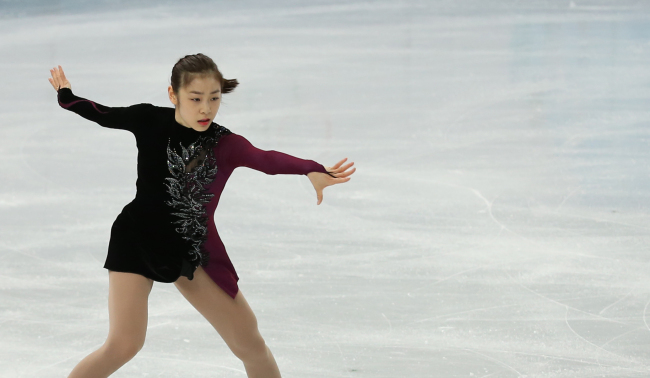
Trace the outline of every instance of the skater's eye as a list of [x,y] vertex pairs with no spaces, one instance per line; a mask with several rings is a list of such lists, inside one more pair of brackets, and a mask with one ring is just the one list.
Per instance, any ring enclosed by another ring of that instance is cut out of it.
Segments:
[[192,101],[196,101],[194,100],[199,101],[201,100],[197,98],[193,98]]
[[211,99],[215,101],[219,99],[219,97],[214,97],[215,98]]

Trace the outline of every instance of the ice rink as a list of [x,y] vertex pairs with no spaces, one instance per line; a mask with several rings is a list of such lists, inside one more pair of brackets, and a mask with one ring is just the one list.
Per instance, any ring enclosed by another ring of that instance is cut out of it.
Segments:
[[[346,156],[358,167],[349,183],[327,188],[321,206],[306,176],[271,176],[241,167],[230,178],[216,214],[217,226],[240,277],[240,287],[257,315],[261,330],[285,377],[441,377],[650,377],[650,101],[650,1],[287,1],[0,1],[0,377],[66,377],[77,362],[104,342],[108,329],[108,273],[103,267],[112,221],[135,195],[136,147],[130,132],[106,129],[59,107],[48,79],[50,67],[62,65],[76,95],[113,107],[145,102],[172,107],[166,95],[172,66],[182,56],[201,52],[213,58],[227,78],[237,78],[241,84],[224,102],[215,121],[246,137],[258,148],[277,150],[329,166]],[[171,284],[155,283],[149,301],[149,325],[144,349],[111,377],[245,377],[243,366],[208,323]]]

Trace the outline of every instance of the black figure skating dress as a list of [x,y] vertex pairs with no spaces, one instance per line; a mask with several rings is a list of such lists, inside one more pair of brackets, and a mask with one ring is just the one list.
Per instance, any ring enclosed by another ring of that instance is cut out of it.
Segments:
[[325,168],[314,161],[297,158],[280,152],[259,150],[243,137],[213,122],[206,131],[200,132],[180,124],[175,119],[175,109],[143,103],[125,107],[108,107],[74,95],[69,87],[58,90],[59,105],[105,127],[128,130],[134,134],[138,150],[137,193],[135,199],[124,207],[112,226],[108,252],[104,268],[115,271],[136,273],[160,282],[175,282],[181,275],[192,279],[195,269],[200,265],[221,289],[234,298],[238,291],[238,277],[217,231],[213,216],[226,183],[235,168],[244,166],[270,174],[306,174],[312,172],[328,173]]

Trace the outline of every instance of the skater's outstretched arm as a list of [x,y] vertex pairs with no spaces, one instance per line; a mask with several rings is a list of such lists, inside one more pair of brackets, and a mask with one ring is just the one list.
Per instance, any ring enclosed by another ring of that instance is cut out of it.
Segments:
[[97,123],[102,126],[117,129],[124,129],[134,132],[134,129],[145,121],[147,117],[147,111],[154,106],[150,104],[138,104],[127,107],[108,107],[87,99],[79,97],[73,94],[71,90],[71,85],[65,75],[61,66],[49,70],[52,77],[48,79],[58,94],[58,102],[61,107],[74,112],[89,120]]
[[317,193],[318,204],[322,203],[322,192],[325,187],[332,185],[349,181],[349,177],[357,168],[349,169],[354,163],[343,164],[348,158],[339,161],[334,167],[326,167],[312,160],[301,159],[275,150],[262,150],[254,146],[243,136],[234,133],[224,137],[219,143],[223,143],[221,153],[225,154],[223,160],[228,162],[232,169],[242,166],[248,167],[270,175],[281,174],[300,174],[308,176]]

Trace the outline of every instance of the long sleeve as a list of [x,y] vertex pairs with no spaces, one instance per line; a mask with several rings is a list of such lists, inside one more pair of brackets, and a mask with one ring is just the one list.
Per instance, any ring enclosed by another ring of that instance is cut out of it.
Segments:
[[260,171],[270,175],[281,174],[298,174],[305,175],[311,172],[316,172],[327,173],[326,169],[320,164],[312,160],[301,159],[284,153],[273,150],[262,150],[252,145],[247,139],[240,135],[232,133],[222,138],[218,144],[222,144],[220,153],[222,154],[223,160],[229,168],[234,169],[241,166],[246,167]]
[[102,126],[115,129],[124,129],[132,132],[147,118],[147,111],[154,106],[150,104],[138,104],[127,107],[109,107],[74,95],[70,88],[60,88],[57,95],[59,105],[63,108],[72,111],[89,120],[97,123]]

